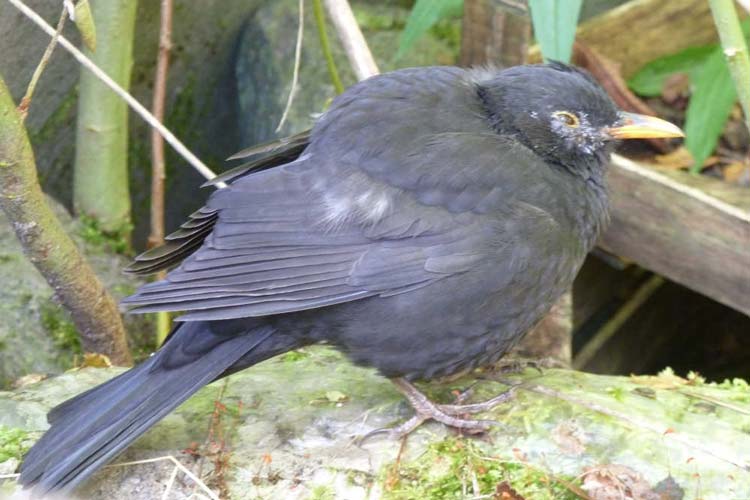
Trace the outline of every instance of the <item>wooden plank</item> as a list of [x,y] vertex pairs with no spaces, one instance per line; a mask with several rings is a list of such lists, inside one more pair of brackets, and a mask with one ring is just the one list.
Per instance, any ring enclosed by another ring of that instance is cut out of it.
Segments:
[[658,171],[615,155],[608,175],[612,201],[611,224],[599,243],[606,249],[742,312],[750,316],[750,197],[748,190],[704,176],[695,176],[682,172]]

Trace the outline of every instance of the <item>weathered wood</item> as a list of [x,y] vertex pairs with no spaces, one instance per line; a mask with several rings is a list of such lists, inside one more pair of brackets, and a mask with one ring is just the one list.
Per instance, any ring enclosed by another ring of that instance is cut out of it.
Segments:
[[615,155],[609,175],[612,203],[612,219],[609,229],[601,239],[602,246],[607,249],[746,314],[750,314],[750,197],[745,189],[703,176],[693,176],[684,172],[658,171]]
[[525,2],[517,0],[465,0],[460,60],[460,65],[469,66],[491,63],[503,67],[521,64],[525,61],[531,36],[531,25]]

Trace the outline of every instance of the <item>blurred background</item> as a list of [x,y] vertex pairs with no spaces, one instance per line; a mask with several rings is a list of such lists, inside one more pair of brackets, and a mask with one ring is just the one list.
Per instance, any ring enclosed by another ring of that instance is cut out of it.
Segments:
[[[694,371],[711,380],[750,376],[750,179],[747,158],[749,140],[721,52],[709,5],[703,0],[586,0],[568,23],[577,40],[571,60],[593,72],[623,109],[655,113],[686,128],[687,142],[643,141],[619,153],[648,165],[656,177],[614,168],[611,180],[615,202],[612,227],[584,267],[570,295],[521,350],[525,354],[551,358],[579,369],[606,374],[655,373],[669,367],[682,376]],[[165,124],[217,173],[236,165],[224,159],[247,146],[307,130],[336,94],[321,46],[312,7],[306,8],[298,82],[287,120],[276,131],[292,86],[299,11],[298,0],[175,0],[165,107]],[[108,228],[76,203],[74,185],[81,68],[66,52],[57,47],[39,81],[26,121],[43,189],[109,289],[118,297],[132,292],[142,281],[120,274],[131,256],[145,249],[150,228],[151,134],[149,126],[130,111],[125,146],[130,205],[123,225]],[[421,10],[411,0],[351,1],[357,20],[381,70],[430,65],[510,65],[541,60],[527,2],[492,0],[437,0]],[[27,375],[57,373],[81,362],[82,354],[74,326],[36,270],[27,262],[8,222],[0,221],[0,389]],[[18,103],[50,38],[4,1],[0,5],[0,71]],[[142,104],[151,103],[159,41],[159,1],[142,1],[137,3],[132,41],[132,66],[129,70],[130,91]],[[203,202],[210,191],[199,189],[204,179],[167,146],[165,227],[169,233]],[[125,318],[135,356],[143,357],[154,348],[154,317]],[[332,55],[345,87],[356,81],[341,44],[328,23]],[[27,3],[53,25],[60,16],[59,2],[31,0]],[[80,47],[79,29],[69,21],[61,32]],[[98,1],[92,2],[100,48],[108,36],[97,16]]]

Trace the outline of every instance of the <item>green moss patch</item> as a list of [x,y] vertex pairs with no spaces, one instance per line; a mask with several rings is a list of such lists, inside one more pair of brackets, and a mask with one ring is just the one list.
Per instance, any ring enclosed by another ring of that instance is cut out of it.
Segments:
[[0,424],[0,463],[4,462],[10,459],[15,459],[20,460],[34,442],[30,438],[30,433],[21,429],[7,427]]
[[57,347],[75,354],[82,354],[82,348],[80,338],[74,324],[70,320],[67,315],[60,306],[50,301],[40,304],[40,317],[43,328],[47,331],[54,341]]
[[571,500],[581,498],[571,491],[579,486],[580,482],[574,478],[555,476],[522,461],[509,460],[488,456],[474,440],[468,439],[451,438],[431,445],[415,462],[388,467],[384,474],[384,499],[455,499],[494,494],[501,483],[507,483],[520,495],[526,498],[540,499]]

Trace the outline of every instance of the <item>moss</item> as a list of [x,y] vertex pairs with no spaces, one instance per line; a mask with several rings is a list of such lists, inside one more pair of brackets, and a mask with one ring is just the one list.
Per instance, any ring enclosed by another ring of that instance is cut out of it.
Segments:
[[623,402],[625,398],[626,393],[626,389],[619,387],[611,387],[606,389],[606,392],[614,398],[619,402]]
[[24,430],[16,428],[10,428],[0,424],[0,463],[10,459],[15,459],[20,460],[26,452],[31,446],[32,442],[29,436],[30,433]]
[[356,19],[361,28],[365,31],[382,31],[401,30],[405,27],[406,21],[406,16],[399,16],[395,15],[391,12],[382,13],[378,11],[374,11],[371,6],[361,6],[355,5],[353,8]]
[[63,310],[57,305],[52,302],[43,302],[40,306],[40,315],[42,326],[50,335],[58,348],[77,354],[82,354],[82,349],[80,339],[78,332]]
[[40,144],[51,140],[63,128],[70,126],[77,101],[77,87],[71,87],[56,109],[52,112],[44,123],[38,130],[29,130],[30,141],[34,144]]
[[133,227],[131,223],[122,224],[123,226],[113,231],[105,231],[100,228],[98,221],[94,218],[87,215],[81,215],[79,219],[80,223],[79,228],[79,234],[84,241],[95,248],[99,248],[105,251],[112,252],[119,254],[127,254],[130,250],[129,236],[132,232]]
[[14,262],[17,260],[17,256],[12,254],[0,254],[0,264],[4,264]]
[[111,286],[111,291],[116,295],[125,297],[134,294],[136,290],[136,286],[132,284],[128,283],[120,283]]
[[435,25],[430,28],[429,32],[435,39],[443,41],[447,46],[450,49],[458,53],[460,49],[461,39],[461,22],[459,17],[439,20]]
[[335,500],[335,491],[331,487],[323,485],[315,486],[307,500]]
[[309,357],[309,353],[305,351],[301,350],[294,350],[296,351],[291,351],[284,354],[279,358],[283,362],[296,362],[304,359]]
[[385,487],[384,498],[397,500],[416,498],[429,500],[434,499],[466,498],[467,495],[471,496],[492,495],[500,483],[506,482],[524,498],[565,500],[579,498],[565,485],[579,482],[574,478],[554,477],[550,474],[520,461],[503,460],[485,456],[478,444],[470,440],[451,438],[441,442],[432,444],[423,455],[411,463],[399,466],[397,471],[391,466],[384,471],[384,481]]

